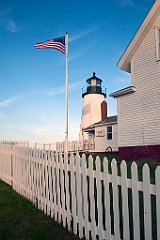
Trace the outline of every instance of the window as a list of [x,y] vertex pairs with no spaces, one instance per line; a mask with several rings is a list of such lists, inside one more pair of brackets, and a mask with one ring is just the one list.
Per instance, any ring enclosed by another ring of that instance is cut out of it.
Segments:
[[155,27],[155,31],[156,45],[156,56],[157,60],[160,60],[160,26],[156,28]]
[[93,134],[91,133],[89,133],[88,136],[88,138],[92,139],[93,138]]
[[92,79],[91,82],[91,86],[96,86],[96,79]]
[[107,138],[108,140],[112,140],[112,126],[108,126],[107,129]]

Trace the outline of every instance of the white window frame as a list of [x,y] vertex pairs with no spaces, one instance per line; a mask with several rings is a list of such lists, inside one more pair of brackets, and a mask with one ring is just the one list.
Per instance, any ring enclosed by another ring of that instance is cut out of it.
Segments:
[[156,59],[159,60],[160,60],[160,26],[159,26],[155,28],[155,33],[156,47]]
[[[113,138],[113,130],[113,126],[112,125],[108,125],[107,128],[107,140],[112,140]],[[112,131],[108,131],[108,128],[111,127]],[[111,134],[112,136],[111,138],[108,138],[109,134]]]

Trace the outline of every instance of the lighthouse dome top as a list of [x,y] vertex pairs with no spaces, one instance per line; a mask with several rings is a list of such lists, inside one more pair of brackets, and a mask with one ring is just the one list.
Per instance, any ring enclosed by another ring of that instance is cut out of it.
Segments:
[[93,79],[96,80],[96,83],[101,84],[102,80],[101,79],[97,77],[95,72],[93,72],[93,76],[87,79],[86,82],[89,84],[91,84],[91,82]]

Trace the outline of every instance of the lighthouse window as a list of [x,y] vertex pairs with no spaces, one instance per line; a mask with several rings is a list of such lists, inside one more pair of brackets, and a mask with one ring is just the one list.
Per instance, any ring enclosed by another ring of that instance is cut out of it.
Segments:
[[112,139],[112,126],[108,126],[107,129],[107,139],[110,140]]
[[96,79],[92,79],[91,84],[92,86],[96,86]]

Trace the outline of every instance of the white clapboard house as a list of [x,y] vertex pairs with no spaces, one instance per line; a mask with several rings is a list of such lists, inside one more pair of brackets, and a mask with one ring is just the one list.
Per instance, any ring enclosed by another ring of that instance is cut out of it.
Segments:
[[156,0],[149,12],[136,33],[121,57],[118,63],[119,68],[129,73],[131,77],[131,85],[125,88],[110,94],[111,97],[117,98],[118,120],[118,141],[119,155],[120,159],[125,159],[152,158],[160,159],[160,0]]
[[82,88],[82,92],[83,104],[82,113],[79,138],[81,143],[81,147],[84,151],[93,152],[99,152],[99,153],[107,151],[117,152],[118,148],[117,137],[117,116],[107,116],[107,102],[105,101],[106,95],[106,88],[102,86],[102,80],[96,76],[95,71],[92,77],[86,80],[87,86]]

